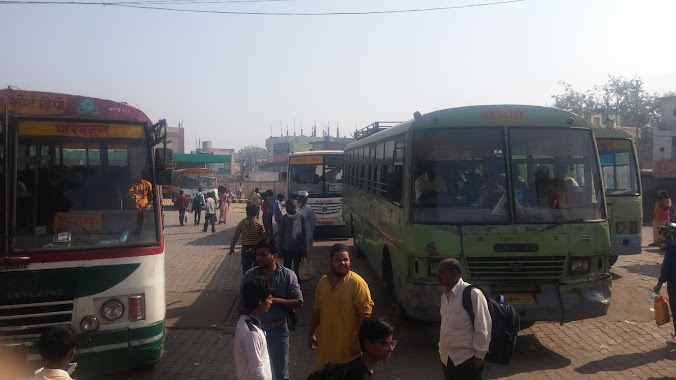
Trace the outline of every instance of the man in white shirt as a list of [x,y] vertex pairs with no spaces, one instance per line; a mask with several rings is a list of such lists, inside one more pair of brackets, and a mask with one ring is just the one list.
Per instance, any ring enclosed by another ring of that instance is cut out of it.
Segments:
[[272,304],[272,292],[269,282],[265,277],[259,276],[245,283],[241,290],[242,304],[247,312],[241,316],[236,327],[234,342],[234,351],[236,371],[238,380],[273,380],[272,371],[265,333],[262,329],[260,319],[261,314],[267,312]]
[[415,192],[416,196],[415,201],[417,204],[422,196],[432,195],[436,193],[444,193],[448,192],[446,185],[441,177],[437,176],[434,170],[431,166],[428,166],[424,173],[415,180]]
[[462,295],[465,288],[470,285],[462,280],[460,263],[456,259],[446,258],[438,264],[438,279],[445,288],[444,292],[441,296],[441,322],[439,348],[440,358],[445,380],[459,379],[468,380],[480,380],[484,365],[484,358],[488,351],[491,337],[491,319],[486,298],[480,290],[475,288],[471,290],[472,305],[475,317],[473,325],[469,315],[462,305]]
[[206,213],[205,218],[205,222],[203,232],[207,232],[208,226],[211,222],[212,233],[215,233],[215,221],[216,219],[214,193],[207,193],[205,203],[205,211]]
[[307,204],[307,201],[310,194],[306,191],[298,191],[297,196],[298,208],[298,212],[304,216],[306,227],[306,243],[307,249],[305,251],[309,253],[313,245],[313,232],[315,228],[317,223],[317,219],[315,214],[310,205]]

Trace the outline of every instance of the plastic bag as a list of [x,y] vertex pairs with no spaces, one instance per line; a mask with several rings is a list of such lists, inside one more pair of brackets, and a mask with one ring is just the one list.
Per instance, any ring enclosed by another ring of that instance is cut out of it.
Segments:
[[312,279],[314,276],[311,261],[305,257],[304,256],[300,263],[298,272],[298,276],[300,280],[305,281]]
[[191,201],[186,208],[187,213],[188,212],[192,212],[193,210],[193,204]]
[[654,306],[655,314],[655,319],[657,326],[660,326],[670,322],[670,316],[669,307],[666,298],[662,296],[658,296],[655,300]]
[[188,217],[186,213],[184,216],[184,223],[188,223]]

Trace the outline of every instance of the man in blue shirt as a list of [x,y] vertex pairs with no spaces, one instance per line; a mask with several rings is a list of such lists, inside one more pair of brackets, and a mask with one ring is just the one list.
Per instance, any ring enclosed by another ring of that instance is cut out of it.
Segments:
[[676,244],[671,244],[665,253],[657,285],[653,289],[655,293],[659,294],[663,283],[667,282],[667,292],[672,314],[672,322],[674,325],[674,333],[671,334],[671,341],[669,342],[676,344],[676,321],[674,320],[676,307]]
[[[279,246],[274,238],[269,237],[259,242],[256,247],[256,259],[258,266],[249,270],[243,275],[242,285],[256,277],[263,276],[269,280],[273,292],[272,305],[269,310],[261,315],[260,319],[263,328],[266,332],[267,342],[274,374],[276,380],[289,380],[288,364],[289,354],[289,329],[287,316],[290,309],[300,308],[304,302],[298,279],[295,273],[289,269],[277,264],[277,259],[279,252]],[[240,310],[243,310],[243,305],[240,301]],[[240,300],[242,299],[242,293],[240,289]]]

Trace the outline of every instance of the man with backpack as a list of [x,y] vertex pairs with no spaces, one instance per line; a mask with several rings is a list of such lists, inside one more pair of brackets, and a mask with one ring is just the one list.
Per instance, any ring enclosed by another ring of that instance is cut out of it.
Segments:
[[194,225],[196,226],[200,224],[201,220],[201,214],[202,208],[205,204],[205,199],[202,193],[202,188],[200,187],[193,197],[192,202],[192,206],[194,213]]
[[445,289],[441,297],[441,322],[439,348],[440,358],[445,380],[461,379],[466,380],[480,380],[484,367],[484,359],[489,350],[491,339],[492,322],[487,300],[482,291],[477,288],[470,288],[472,310],[474,315],[473,322],[469,313],[465,311],[463,304],[463,295],[466,288],[472,286],[462,280],[460,263],[456,259],[448,258],[439,263],[437,277]]

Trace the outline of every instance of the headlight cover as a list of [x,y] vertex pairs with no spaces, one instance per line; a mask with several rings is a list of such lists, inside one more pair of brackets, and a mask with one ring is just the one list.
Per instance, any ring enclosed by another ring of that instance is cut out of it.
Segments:
[[573,273],[585,273],[589,271],[590,267],[590,259],[588,258],[575,258],[570,260],[570,272]]
[[105,319],[109,321],[113,321],[121,318],[124,313],[125,309],[124,304],[120,301],[116,299],[112,299],[105,302],[104,303],[101,308],[101,314]]

